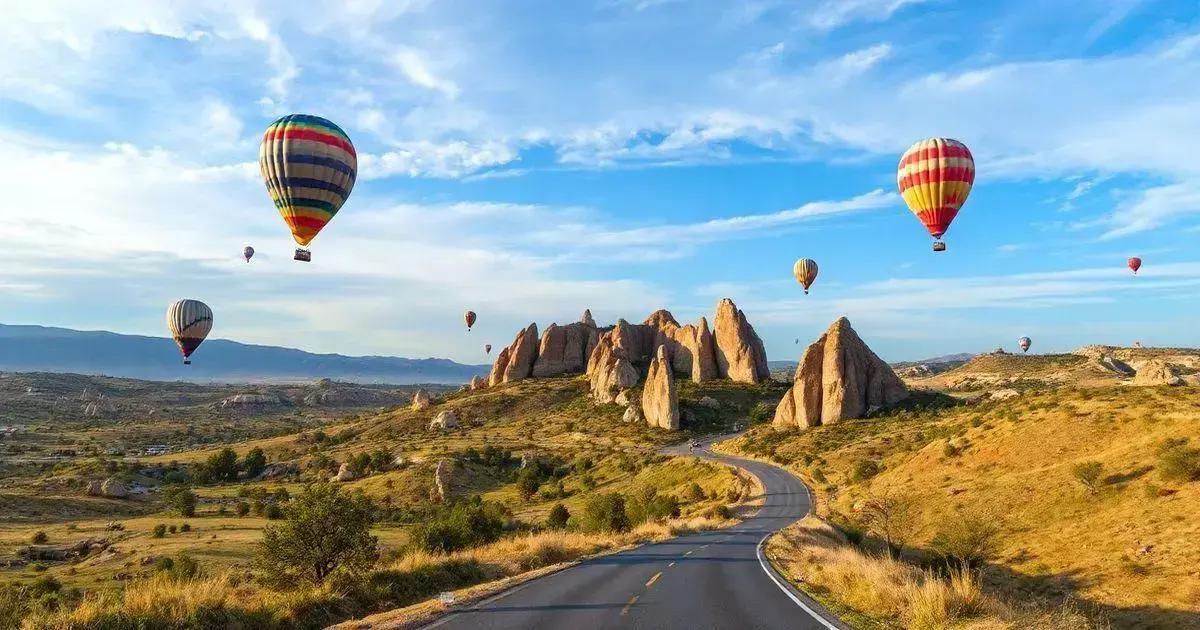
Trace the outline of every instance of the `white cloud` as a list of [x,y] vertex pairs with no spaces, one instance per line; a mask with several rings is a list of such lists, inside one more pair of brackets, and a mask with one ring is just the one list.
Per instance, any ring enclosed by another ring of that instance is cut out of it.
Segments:
[[1081,223],[1081,227],[1101,226],[1106,229],[1101,238],[1105,240],[1131,235],[1163,226],[1183,216],[1200,214],[1200,179],[1173,184],[1153,187],[1138,192],[1133,198],[1119,204],[1116,210],[1097,221]]
[[920,4],[927,0],[822,0],[807,13],[807,20],[810,25],[821,30],[832,30],[857,21],[879,22],[887,20],[895,13],[905,6]]
[[438,92],[450,99],[457,98],[460,89],[456,83],[435,74],[424,54],[412,48],[404,48],[393,54],[393,62],[405,77],[414,84],[424,88]]
[[519,156],[516,150],[500,142],[488,142],[481,144],[470,144],[464,141],[453,141],[440,144],[426,141],[404,143],[380,155],[360,154],[360,176],[365,179],[374,179],[395,176],[457,178],[489,168],[505,165],[517,160]]

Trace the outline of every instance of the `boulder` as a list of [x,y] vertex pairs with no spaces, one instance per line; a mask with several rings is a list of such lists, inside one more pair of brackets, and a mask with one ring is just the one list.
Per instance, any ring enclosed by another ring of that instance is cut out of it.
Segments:
[[1143,362],[1133,379],[1133,384],[1150,386],[1159,385],[1169,385],[1173,386],[1185,384],[1179,376],[1174,367],[1164,361],[1157,359],[1153,359]]
[[848,320],[843,317],[836,320],[821,337],[807,348],[798,366],[792,389],[785,395],[776,411],[774,425],[782,427],[809,427],[837,422],[843,419],[863,417],[871,410],[895,404],[908,396],[907,388],[890,366],[873,353],[852,328]]
[[622,418],[624,422],[636,423],[640,423],[644,421],[644,417],[640,405],[634,401],[633,403],[627,406]]
[[438,413],[431,421],[429,425],[429,430],[442,430],[456,428],[459,426],[458,418],[454,412],[449,410],[443,410]]
[[430,397],[427,391],[420,387],[413,395],[411,404],[411,408],[418,411],[428,409],[432,404]]
[[1020,395],[1020,391],[1013,389],[1000,389],[989,392],[987,396],[989,400],[1005,400],[1021,396]]
[[741,310],[730,299],[725,298],[718,305],[714,323],[715,353],[718,376],[742,383],[759,383],[770,378],[764,346]]
[[640,374],[622,350],[615,346],[613,330],[602,336],[589,361],[587,370],[591,395],[596,402],[603,403],[615,402],[616,398],[622,391],[638,384]]
[[630,390],[622,390],[615,397],[613,402],[619,405],[624,406],[629,406],[631,402],[630,394]]
[[115,478],[108,478],[101,484],[101,495],[110,498],[126,498],[128,495],[128,490],[120,481]]
[[336,475],[329,480],[332,482],[345,482],[354,480],[355,476],[348,463],[342,463]]
[[103,496],[102,487],[102,482],[99,480],[93,480],[88,482],[85,492],[89,496]]
[[469,384],[469,390],[474,391],[480,390],[487,387],[487,381],[483,377],[479,375],[474,375]]
[[678,394],[672,367],[666,347],[660,346],[656,353],[655,359],[651,362],[642,393],[641,406],[647,424],[669,430],[677,430],[681,427],[678,404]]
[[536,323],[532,323],[527,327],[519,332],[513,342],[508,348],[507,364],[503,370],[502,382],[506,383],[519,381],[531,377],[538,350],[538,329]]
[[439,461],[436,467],[434,477],[434,493],[437,500],[444,502],[449,498],[451,489],[450,490],[451,477],[453,470],[453,462],[444,459]]
[[696,403],[700,406],[712,409],[716,409],[720,407],[720,402],[714,398],[710,396],[704,396]]
[[592,328],[597,328],[597,325],[589,309],[585,309],[578,322],[583,324]]

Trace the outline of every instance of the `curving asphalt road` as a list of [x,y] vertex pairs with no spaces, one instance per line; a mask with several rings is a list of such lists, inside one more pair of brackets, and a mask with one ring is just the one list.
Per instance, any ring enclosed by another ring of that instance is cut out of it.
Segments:
[[[805,516],[811,508],[810,495],[801,482],[786,471],[768,464],[715,454],[707,448],[714,438],[695,451],[696,456],[740,466],[760,478],[766,490],[765,505],[754,516],[728,529],[688,535],[589,560],[506,591],[466,608],[455,609],[425,628],[460,629],[553,629],[586,630],[604,628],[770,629],[787,628],[810,629],[847,628],[775,574],[761,556],[760,544],[771,533]],[[678,455],[690,452],[685,445],[668,451]]]

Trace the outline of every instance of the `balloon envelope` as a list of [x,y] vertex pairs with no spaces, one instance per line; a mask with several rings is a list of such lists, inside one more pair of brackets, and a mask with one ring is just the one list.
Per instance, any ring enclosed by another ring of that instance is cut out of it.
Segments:
[[793,273],[796,279],[802,286],[806,294],[818,275],[818,266],[816,262],[808,258],[800,258],[795,263],[793,269]]
[[1031,339],[1028,337],[1021,337],[1018,341],[1019,346],[1023,352],[1027,352],[1031,345]]
[[167,327],[186,361],[208,335],[211,330],[213,321],[213,314],[210,308],[202,302],[190,299],[183,299],[172,304],[167,308],[166,319]]
[[1136,274],[1142,265],[1142,260],[1138,257],[1130,257],[1127,262],[1128,267]]
[[899,191],[908,206],[936,240],[946,232],[967,198],[972,188],[975,175],[975,165],[969,149],[961,142],[947,138],[928,138],[914,143],[901,157],[897,172],[897,180]]
[[489,355],[492,348],[492,344],[485,344],[485,353]]
[[472,327],[476,320],[476,315],[473,311],[467,310],[464,315],[464,320],[469,330]]
[[255,252],[254,248],[251,246],[246,246],[243,250],[243,256],[248,263],[253,256],[254,256]]
[[274,121],[265,131],[260,148],[260,170],[271,198],[299,245],[306,246],[337,213],[351,193],[357,174],[357,154],[347,134],[335,124],[323,118],[302,114],[291,114]]

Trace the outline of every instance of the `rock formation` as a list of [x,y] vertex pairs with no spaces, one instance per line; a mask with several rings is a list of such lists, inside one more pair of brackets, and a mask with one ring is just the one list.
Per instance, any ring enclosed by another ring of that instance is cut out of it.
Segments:
[[348,463],[342,463],[340,466],[338,471],[335,476],[330,479],[331,482],[345,482],[354,480],[355,476]]
[[512,344],[500,351],[489,375],[489,385],[494,386],[499,384],[519,381],[532,376],[535,362],[538,355],[538,349],[539,341],[536,323],[531,323],[528,327],[518,332]]
[[427,391],[422,388],[420,388],[413,394],[411,408],[418,411],[428,409],[432,404],[430,397]]
[[593,328],[597,328],[597,325],[589,309],[585,309],[580,319],[580,323],[584,324]]
[[117,412],[117,406],[101,394],[94,402],[87,403],[83,407],[83,413],[85,417],[109,417],[113,415]]
[[671,363],[666,346],[658,346],[655,358],[651,363],[643,389],[641,408],[646,420],[647,424],[669,430],[677,430],[681,427],[678,405],[678,394]]
[[241,393],[224,399],[220,402],[221,407],[246,408],[250,409],[280,405],[281,401],[279,397],[274,395],[257,393]]
[[770,374],[763,344],[744,315],[730,299],[726,298],[719,303],[714,322],[715,351],[718,377],[745,383],[758,383],[769,379]]
[[479,390],[485,388],[487,385],[487,381],[482,377],[478,375],[474,375],[469,384],[469,389],[473,391]]
[[128,491],[124,485],[118,480],[110,477],[103,482],[101,486],[101,495],[106,497],[115,498],[124,498],[128,496]]
[[1152,359],[1142,363],[1133,379],[1133,383],[1137,385],[1181,385],[1185,382],[1179,376],[1174,367],[1164,361],[1156,359]]
[[442,430],[456,428],[459,426],[457,415],[452,411],[448,410],[443,410],[438,413],[431,421],[429,425],[429,430],[441,429]]
[[645,421],[640,405],[635,401],[627,406],[622,418],[624,422],[639,423]]
[[837,422],[843,419],[862,417],[873,409],[894,404],[908,396],[907,388],[890,367],[871,351],[853,329],[847,319],[843,317],[834,322],[820,338],[806,349],[797,369],[792,389],[784,396],[776,410],[774,425],[781,427],[809,427]]
[[99,480],[93,480],[88,482],[85,492],[88,496],[102,496],[102,482]]
[[495,386],[504,382],[504,373],[509,361],[510,350],[507,347],[500,350],[489,374],[488,381],[488,386]]
[[439,460],[436,467],[434,477],[434,494],[436,499],[440,501],[445,502],[450,495],[450,483],[453,463],[448,460]]
[[544,332],[538,345],[537,357],[532,372],[533,377],[549,377],[582,372],[586,366],[590,350],[594,348],[600,335],[594,326],[583,322],[576,322],[565,326],[551,325]]
[[612,335],[605,335],[600,340],[588,363],[587,371],[592,397],[597,403],[613,403],[621,392],[636,385],[640,377],[640,373],[623,351],[615,347]]

